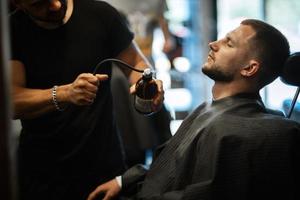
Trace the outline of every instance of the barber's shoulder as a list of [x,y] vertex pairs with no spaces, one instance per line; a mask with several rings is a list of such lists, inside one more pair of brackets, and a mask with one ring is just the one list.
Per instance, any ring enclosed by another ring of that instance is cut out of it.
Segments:
[[[84,0],[84,3],[82,2],[78,3],[80,4],[85,4],[86,8],[86,10],[88,13],[89,14],[93,13],[93,15],[97,15],[101,20],[101,18],[105,19],[109,19],[114,17],[114,16],[118,15],[118,13],[117,9],[113,7],[113,6],[108,3],[104,1],[94,0]],[[88,2],[85,2],[86,1]]]
[[103,9],[108,9],[115,10],[115,9],[112,5],[105,1],[93,0],[89,0],[92,1],[90,5],[94,6],[92,7],[96,9],[102,8]]

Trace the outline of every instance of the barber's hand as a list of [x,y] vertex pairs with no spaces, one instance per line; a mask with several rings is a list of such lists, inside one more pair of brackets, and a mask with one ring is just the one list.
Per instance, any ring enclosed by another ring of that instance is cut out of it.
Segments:
[[74,82],[69,85],[67,92],[67,100],[71,103],[75,104],[76,105],[89,105],[93,103],[97,93],[98,88],[101,83],[101,81],[104,81],[108,79],[108,76],[104,74],[98,74],[94,75],[90,73],[83,73],[78,76]]
[[[155,112],[159,111],[162,107],[164,99],[164,93],[163,86],[163,82],[160,80],[155,79],[155,81],[157,85],[158,94],[154,97],[152,107],[154,112]],[[135,84],[130,87],[130,93],[133,94],[136,92],[135,88]]]
[[103,200],[107,200],[114,199],[119,193],[121,189],[116,179],[113,179],[97,187],[95,190],[90,193],[87,199],[88,200],[93,200],[97,198],[100,194],[104,193],[104,197]]

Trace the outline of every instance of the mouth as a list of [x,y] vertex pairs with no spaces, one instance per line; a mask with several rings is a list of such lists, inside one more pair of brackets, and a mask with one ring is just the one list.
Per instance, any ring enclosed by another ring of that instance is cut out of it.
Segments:
[[209,53],[208,55],[208,59],[214,60],[215,59],[213,55],[211,54],[213,53]]

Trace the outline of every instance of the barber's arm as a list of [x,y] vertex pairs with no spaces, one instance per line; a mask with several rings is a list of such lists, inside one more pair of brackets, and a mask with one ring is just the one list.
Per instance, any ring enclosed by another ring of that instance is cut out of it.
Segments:
[[[129,47],[122,51],[117,57],[117,59],[119,59],[127,63],[137,69],[153,68],[149,62],[142,53],[137,44],[133,41]],[[135,93],[135,84],[141,76],[141,74],[132,70],[124,68],[122,68],[122,70],[127,77],[128,77],[129,81],[132,85],[130,89],[130,93]],[[161,107],[163,103],[164,97],[164,95],[163,84],[161,80],[155,80],[158,87],[158,94],[155,98],[153,102],[157,112]]]
[[[149,62],[143,54],[136,43],[133,41],[132,43],[117,56],[117,58],[134,67],[134,68],[142,70],[148,68],[153,68]],[[137,80],[141,77],[141,74],[138,72],[136,72],[128,68],[122,67],[121,69],[128,78],[131,84],[135,84]]]
[[68,104],[83,105],[87,105],[91,104],[96,96],[96,93],[100,82],[105,80],[108,78],[107,75],[103,75],[97,74],[96,76],[88,73],[79,75],[74,82],[66,85],[59,85],[51,88],[45,89],[35,89],[27,88],[26,83],[26,76],[25,67],[23,63],[16,60],[11,60],[12,72],[12,95],[14,110],[14,119],[25,119],[34,118],[55,110],[62,110]]

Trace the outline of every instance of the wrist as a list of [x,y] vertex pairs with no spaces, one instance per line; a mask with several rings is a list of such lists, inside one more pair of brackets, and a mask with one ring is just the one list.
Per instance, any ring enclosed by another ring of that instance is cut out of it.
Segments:
[[58,86],[57,91],[57,98],[60,103],[65,104],[70,102],[69,91],[69,87],[70,83],[69,85],[64,85]]
[[121,176],[117,176],[115,179],[119,187],[122,188],[122,177]]
[[57,93],[58,86],[56,85],[54,85],[51,92],[52,94],[52,102],[54,106],[56,109],[56,110],[61,111],[65,110],[59,105],[59,102],[57,96],[58,96]]
[[[66,85],[64,85],[56,86],[56,96],[55,94],[57,104],[60,110],[58,111],[60,111],[64,110],[67,106],[69,101],[69,98],[68,93],[70,84]],[[53,98],[53,91],[54,87],[53,85],[52,92],[52,102],[57,110],[59,109],[55,106]]]

